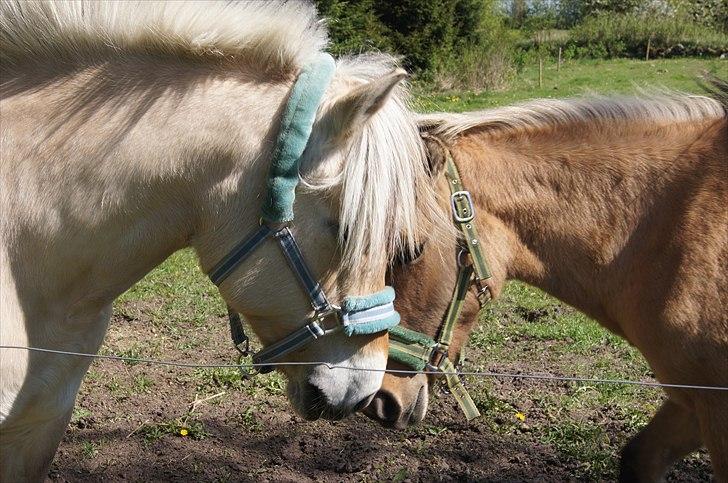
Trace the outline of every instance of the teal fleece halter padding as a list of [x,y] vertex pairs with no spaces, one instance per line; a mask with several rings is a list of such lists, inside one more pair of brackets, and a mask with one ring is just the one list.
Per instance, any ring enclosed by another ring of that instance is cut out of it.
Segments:
[[334,73],[335,65],[333,58],[328,54],[322,53],[315,61],[304,67],[292,89],[284,111],[267,182],[268,191],[262,209],[262,218],[268,223],[284,223],[294,219],[293,207],[296,186],[299,180],[299,172],[300,158],[308,142],[318,107]]
[[400,323],[400,316],[394,308],[393,304],[395,293],[392,287],[387,286],[381,291],[368,296],[353,296],[345,297],[342,303],[342,320],[344,332],[347,336],[356,335],[366,335],[388,330]]

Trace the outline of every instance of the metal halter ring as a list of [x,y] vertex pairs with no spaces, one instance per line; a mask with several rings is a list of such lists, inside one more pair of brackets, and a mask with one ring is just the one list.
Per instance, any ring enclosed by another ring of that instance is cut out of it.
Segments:
[[461,245],[459,245],[459,249],[456,256],[456,260],[458,268],[462,268],[470,265],[469,259],[468,261],[469,252],[468,248]]
[[247,354],[242,354],[242,350],[237,359],[238,369],[241,375],[241,379],[247,379],[251,378],[260,372],[257,368],[244,363],[243,359],[245,358]]
[[431,372],[439,372],[442,364],[444,360],[448,358],[449,352],[447,348],[441,344],[437,343],[432,349],[430,360],[426,365],[426,369]]
[[[330,334],[339,330],[342,326],[342,317],[341,319],[342,310],[340,306],[331,303],[326,309],[315,312],[311,319],[323,331],[319,334],[313,334],[315,338]],[[336,319],[336,325],[332,328],[327,328],[318,323],[333,315]]]

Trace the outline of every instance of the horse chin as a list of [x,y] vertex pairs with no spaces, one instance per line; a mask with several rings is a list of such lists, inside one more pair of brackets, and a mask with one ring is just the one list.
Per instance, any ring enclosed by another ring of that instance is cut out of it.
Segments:
[[[289,373],[288,394],[289,400],[298,414],[305,419],[310,421],[318,419],[338,420],[354,413],[369,405],[377,390],[381,386],[382,373],[373,371],[351,371],[344,367],[331,369],[324,366],[317,366],[309,372],[292,377]],[[370,367],[385,366],[387,360],[383,357],[365,357],[354,366]]]

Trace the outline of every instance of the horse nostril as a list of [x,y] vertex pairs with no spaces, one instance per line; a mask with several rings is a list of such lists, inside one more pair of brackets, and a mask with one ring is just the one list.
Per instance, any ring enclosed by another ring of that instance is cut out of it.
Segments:
[[399,420],[403,411],[401,404],[390,394],[384,391],[379,391],[374,397],[369,406],[372,410],[376,417],[382,421],[393,423]]

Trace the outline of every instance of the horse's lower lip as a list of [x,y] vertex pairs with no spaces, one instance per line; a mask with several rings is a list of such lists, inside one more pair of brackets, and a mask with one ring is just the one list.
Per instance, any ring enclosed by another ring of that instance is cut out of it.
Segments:
[[407,418],[407,425],[415,424],[421,422],[424,418],[426,409],[423,409],[423,406],[426,405],[426,400],[427,396],[426,392],[427,386],[424,385],[420,387],[415,403],[412,407],[410,412]]
[[369,405],[374,398],[376,394],[377,393],[372,393],[372,394],[355,405],[352,411],[353,412],[357,412],[369,406]]

